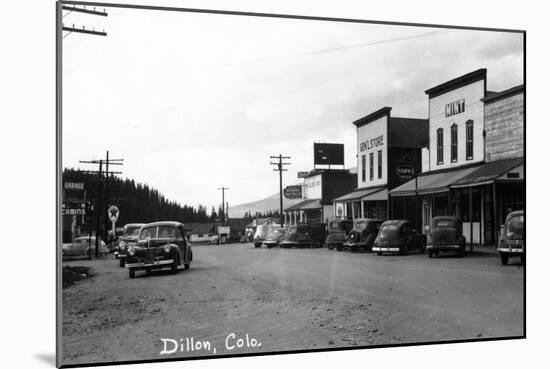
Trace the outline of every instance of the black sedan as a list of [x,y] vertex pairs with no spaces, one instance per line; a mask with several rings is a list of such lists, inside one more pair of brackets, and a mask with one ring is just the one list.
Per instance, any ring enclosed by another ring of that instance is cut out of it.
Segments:
[[378,256],[384,253],[391,253],[408,254],[410,251],[415,250],[421,253],[424,253],[426,248],[426,237],[415,229],[410,221],[406,220],[388,220],[383,223],[374,242],[372,249],[373,252],[377,252]]

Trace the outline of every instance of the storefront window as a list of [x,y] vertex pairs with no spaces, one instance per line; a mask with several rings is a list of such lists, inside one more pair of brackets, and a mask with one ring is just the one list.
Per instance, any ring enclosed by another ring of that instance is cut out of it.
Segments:
[[461,189],[460,192],[460,202],[459,206],[460,210],[460,215],[464,223],[465,222],[480,222],[481,216],[481,194],[479,189],[472,189],[472,219],[470,220],[470,189]]

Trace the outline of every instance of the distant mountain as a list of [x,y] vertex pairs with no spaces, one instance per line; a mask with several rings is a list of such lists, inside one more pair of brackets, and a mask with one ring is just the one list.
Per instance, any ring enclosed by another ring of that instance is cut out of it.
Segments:
[[[279,201],[279,192],[264,199],[234,206],[230,206],[229,209],[228,214],[230,218],[239,218],[244,216],[245,212],[249,211],[251,214],[255,214],[257,212],[263,213],[269,211],[278,211],[280,206]],[[283,197],[283,209],[287,208],[300,202],[304,201],[304,199],[287,199]]]

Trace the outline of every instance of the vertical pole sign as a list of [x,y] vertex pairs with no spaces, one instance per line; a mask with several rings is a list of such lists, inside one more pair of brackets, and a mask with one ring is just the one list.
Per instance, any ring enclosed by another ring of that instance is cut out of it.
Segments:
[[112,236],[113,238],[116,234],[116,221],[118,220],[119,214],[119,208],[115,205],[111,205],[108,209],[108,216],[111,221],[112,225]]

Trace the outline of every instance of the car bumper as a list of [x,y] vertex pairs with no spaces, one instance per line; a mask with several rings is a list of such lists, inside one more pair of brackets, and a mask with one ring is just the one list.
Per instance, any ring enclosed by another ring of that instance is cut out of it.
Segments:
[[151,262],[140,262],[126,263],[125,266],[126,268],[137,269],[158,268],[171,265],[174,263],[174,259],[169,259],[165,260],[154,260]]
[[461,245],[427,245],[426,248],[426,250],[448,251],[456,251],[461,249]]
[[386,246],[373,246],[372,249],[373,252],[399,252],[400,250],[400,248],[398,247]]
[[524,249],[511,246],[507,247],[501,247],[497,248],[497,250],[499,253],[512,254],[522,254],[524,253]]

